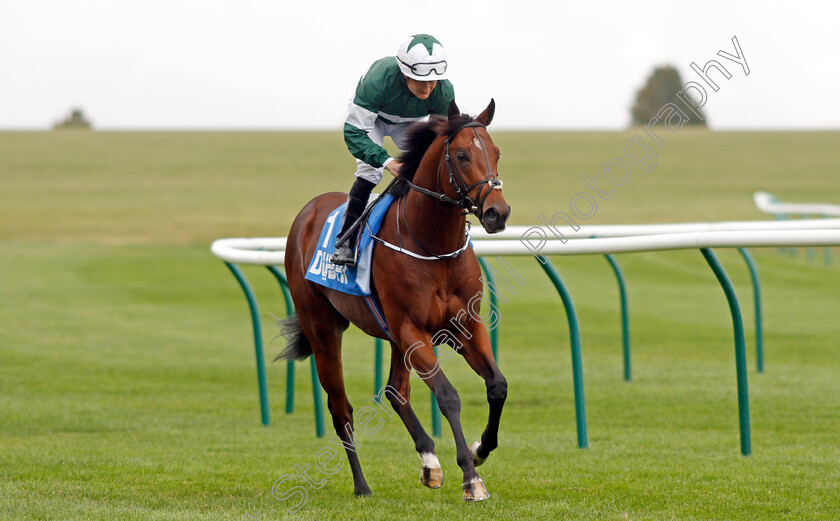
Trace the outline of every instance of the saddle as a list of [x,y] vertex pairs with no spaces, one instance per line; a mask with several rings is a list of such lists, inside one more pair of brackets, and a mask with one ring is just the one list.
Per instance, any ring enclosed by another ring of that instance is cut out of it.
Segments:
[[335,265],[329,261],[336,248],[336,231],[343,220],[346,207],[346,202],[331,212],[325,222],[319,237],[318,247],[313,255],[306,273],[306,279],[323,286],[352,295],[367,296],[372,294],[370,277],[373,247],[375,242],[371,236],[377,234],[388,209],[396,198],[387,193],[380,197],[373,194],[357,231],[357,264],[352,267]]

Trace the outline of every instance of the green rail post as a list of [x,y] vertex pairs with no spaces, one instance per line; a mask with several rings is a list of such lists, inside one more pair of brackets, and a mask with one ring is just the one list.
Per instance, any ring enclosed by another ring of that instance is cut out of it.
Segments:
[[250,285],[242,272],[236,264],[225,261],[225,264],[237,280],[246,296],[248,302],[251,318],[254,337],[259,393],[261,416],[261,421],[264,426],[270,426],[270,417],[264,360],[263,346],[261,326],[256,298]]
[[[431,397],[431,408],[432,428],[433,436],[438,438],[442,436],[441,427],[441,412],[437,401],[435,397],[433,392],[430,393]],[[433,346],[435,356],[438,357],[438,346]]]
[[[823,248],[824,256],[824,263],[825,267],[830,267],[832,263],[832,251],[831,247],[825,247]],[[831,216],[826,215],[822,215],[823,218],[828,218]]]
[[581,356],[579,327],[576,312],[569,292],[561,278],[547,257],[537,256],[537,260],[552,282],[562,299],[566,313],[569,326],[570,334],[575,403],[578,446],[583,449],[588,448],[588,442],[585,407]]
[[[806,255],[809,262],[813,262],[816,258],[815,252],[814,248],[809,246],[805,248],[806,252]],[[801,214],[801,219],[809,219],[813,217],[811,216],[812,215],[803,214],[802,216]],[[814,217],[818,217],[819,216],[814,216]]]
[[728,276],[711,248],[702,248],[701,252],[715,274],[723,289],[729,305],[733,323],[735,342],[736,368],[738,396],[739,419],[741,451],[744,456],[751,455],[750,424],[747,376],[744,333],[744,328],[739,303],[733,286]]
[[383,341],[379,338],[375,338],[375,357],[374,380],[374,399],[377,403],[381,403],[381,396],[380,391],[382,387],[382,375],[383,353]]
[[749,252],[744,248],[738,248],[739,252],[744,259],[748,267],[750,272],[753,290],[755,323],[756,351],[756,364],[758,373],[763,373],[764,369],[763,342],[763,336],[762,315],[761,302],[760,281],[758,276],[758,272],[753,259]]
[[[496,293],[490,288],[494,287],[494,279],[487,263],[483,257],[478,257],[478,260],[485,275],[490,295],[490,304],[493,309],[498,310],[498,305]],[[490,331],[491,350],[495,361],[498,363],[498,333],[499,323],[497,322],[495,326]]]
[[[790,256],[795,257],[796,255],[796,247],[786,248],[782,247],[778,249],[780,252],[789,254]],[[789,220],[789,215],[782,213],[780,214],[774,214],[774,218],[777,220]],[[778,198],[772,197],[773,202],[778,202]]]
[[322,439],[325,435],[325,430],[323,416],[322,393],[315,360],[314,355],[310,355],[310,369],[312,385],[313,395],[314,412],[316,424],[316,436]]
[[629,315],[627,302],[626,287],[623,274],[616,260],[612,254],[605,254],[605,257],[614,271],[618,283],[619,289],[622,327],[622,337],[624,368],[624,381],[631,381],[631,353],[630,344]]
[[[320,438],[325,436],[325,431],[323,413],[322,394],[314,356],[310,356],[310,369],[312,382],[313,398],[313,403],[316,427],[316,436]],[[283,291],[287,312],[290,316],[294,312],[293,303],[288,287],[288,282],[285,276],[280,270],[273,266],[267,266],[268,270],[273,274],[278,281]],[[287,361],[287,399],[286,412],[289,413],[294,409],[292,404],[290,408],[290,399],[293,404],[294,394],[294,361]],[[288,369],[291,365],[291,371]]]
[[[294,393],[295,371],[295,364],[293,360],[288,360],[286,371],[286,414],[292,414],[294,411]],[[283,293],[286,310],[286,316],[291,316],[294,312],[293,302],[290,295],[286,278],[275,266],[265,266],[269,271],[277,279]]]

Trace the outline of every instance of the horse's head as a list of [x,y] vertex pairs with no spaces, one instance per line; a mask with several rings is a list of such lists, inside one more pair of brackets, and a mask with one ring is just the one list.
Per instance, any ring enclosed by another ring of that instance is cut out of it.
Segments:
[[[496,104],[492,98],[487,108],[474,120],[455,128],[446,140],[443,163],[448,171],[449,181],[448,189],[454,191],[457,199],[468,211],[476,215],[484,228],[489,234],[504,230],[510,209],[502,194],[502,182],[498,177],[497,168],[500,152],[491,139],[486,129],[492,120]],[[448,117],[450,124],[457,125],[459,120],[460,112],[453,99],[449,106]]]

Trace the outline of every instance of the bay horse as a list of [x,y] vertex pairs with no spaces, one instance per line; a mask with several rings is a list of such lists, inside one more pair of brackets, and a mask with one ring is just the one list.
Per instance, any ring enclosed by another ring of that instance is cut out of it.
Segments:
[[[494,100],[476,119],[461,113],[453,100],[446,116],[433,116],[410,129],[402,159],[403,164],[392,193],[396,198],[384,218],[373,254],[372,287],[391,332],[385,332],[362,297],[341,293],[305,279],[306,271],[317,247],[322,227],[329,214],[347,199],[346,193],[327,193],[314,198],[299,212],[289,232],[285,256],[286,273],[296,312],[282,322],[288,345],[276,358],[303,359],[314,353],[319,379],[328,396],[328,406],[338,438],[344,444],[352,472],[355,496],[372,494],[363,474],[355,447],[352,411],[344,386],[341,351],[342,335],[351,322],[369,335],[390,341],[392,358],[386,395],[410,434],[422,461],[420,481],[429,488],[440,488],[444,476],[431,439],[413,411],[409,399],[411,369],[415,370],[434,393],[443,416],[449,421],[457,450],[457,462],[463,472],[463,499],[477,502],[490,497],[476,470],[496,447],[500,420],[508,385],[495,363],[484,324],[467,311],[483,290],[480,267],[468,239],[466,214],[474,213],[486,231],[493,233],[503,230],[511,208],[503,198],[496,168],[500,153],[486,130],[495,112]],[[468,447],[460,422],[460,398],[438,364],[432,344],[448,344],[465,358],[470,367],[485,380],[490,415],[480,441]]]

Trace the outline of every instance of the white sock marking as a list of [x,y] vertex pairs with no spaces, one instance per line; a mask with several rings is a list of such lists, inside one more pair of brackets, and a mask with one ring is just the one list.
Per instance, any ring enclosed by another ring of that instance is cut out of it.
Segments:
[[422,468],[437,469],[442,468],[437,457],[434,453],[421,453],[420,455],[422,462]]

